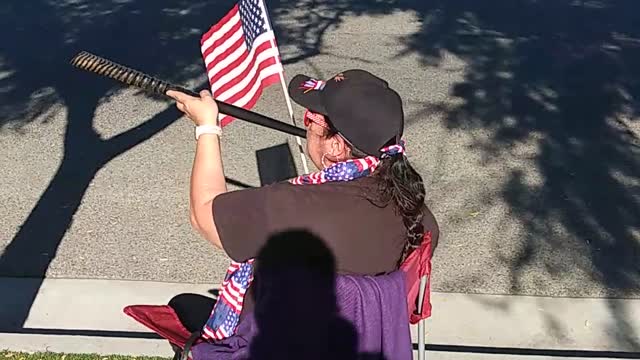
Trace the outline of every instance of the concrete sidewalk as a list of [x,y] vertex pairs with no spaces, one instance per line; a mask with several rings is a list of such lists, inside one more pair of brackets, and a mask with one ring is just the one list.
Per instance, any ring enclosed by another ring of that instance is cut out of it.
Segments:
[[[427,340],[430,349],[429,356],[434,359],[477,359],[494,358],[542,359],[567,357],[576,358],[639,358],[640,300],[572,298],[561,298],[433,293],[433,317],[428,321]],[[166,341],[154,338],[153,334],[122,312],[123,307],[132,304],[166,304],[173,295],[186,292],[210,295],[211,285],[131,281],[64,279],[46,279],[41,286],[24,327],[12,327],[12,302],[22,290],[31,288],[41,280],[10,278],[0,278],[0,345],[0,349],[19,351],[38,351],[171,356],[171,350]],[[415,327],[412,340],[417,343]]]

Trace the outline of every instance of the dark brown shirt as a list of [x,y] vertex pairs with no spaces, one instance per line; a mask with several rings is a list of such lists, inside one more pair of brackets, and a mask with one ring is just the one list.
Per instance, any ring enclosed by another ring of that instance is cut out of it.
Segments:
[[[362,178],[348,182],[334,182],[317,185],[293,185],[286,182],[263,187],[230,192],[220,195],[214,200],[213,207],[216,226],[223,248],[233,260],[241,262],[256,256],[272,234],[291,229],[307,230],[322,239],[335,256],[337,272],[351,274],[378,274],[395,270],[406,240],[406,230],[401,218],[391,203],[384,207],[374,202],[377,189],[375,181],[371,178]],[[434,246],[438,240],[439,230],[434,215],[425,206],[424,231],[431,231]]]
[[[213,208],[216,226],[223,248],[233,260],[240,262],[256,257],[271,235],[288,230],[306,230],[320,238],[333,253],[337,273],[371,275],[395,271],[406,240],[406,230],[401,218],[395,211],[393,204],[382,206],[374,202],[377,189],[375,180],[367,177],[347,182],[334,182],[317,185],[293,185],[287,182],[262,187],[225,193],[215,198]],[[435,249],[439,235],[438,225],[432,213],[425,207],[424,225],[426,231],[432,231],[432,244]],[[246,294],[241,319],[254,308],[253,285]]]

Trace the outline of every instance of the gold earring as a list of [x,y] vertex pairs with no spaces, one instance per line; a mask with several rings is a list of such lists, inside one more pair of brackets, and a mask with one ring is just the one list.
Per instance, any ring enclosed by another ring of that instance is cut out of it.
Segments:
[[321,162],[325,170],[328,166],[325,163],[325,161],[327,153],[325,153],[322,155]]

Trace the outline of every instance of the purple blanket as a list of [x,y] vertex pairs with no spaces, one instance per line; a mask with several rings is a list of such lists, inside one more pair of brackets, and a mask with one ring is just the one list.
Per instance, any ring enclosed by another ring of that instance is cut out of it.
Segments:
[[246,315],[240,323],[235,336],[213,343],[201,343],[192,349],[194,360],[231,360],[295,358],[300,359],[361,359],[412,360],[412,348],[407,311],[404,272],[397,271],[389,275],[373,276],[355,276],[341,275],[336,278],[333,289],[325,289],[320,283],[300,282],[295,283],[296,294],[284,294],[280,291],[275,291],[261,299],[262,305],[257,303],[255,312]]

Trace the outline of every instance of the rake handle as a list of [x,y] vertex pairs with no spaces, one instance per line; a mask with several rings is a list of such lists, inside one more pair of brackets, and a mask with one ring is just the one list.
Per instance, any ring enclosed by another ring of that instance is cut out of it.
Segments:
[[[201,97],[198,93],[180,86],[158,79],[149,75],[85,51],[81,51],[69,62],[75,67],[117,80],[122,83],[142,89],[146,91],[166,96],[167,90],[175,90],[196,97]],[[215,100],[218,106],[220,113],[245,121],[289,134],[295,136],[306,138],[306,131],[298,127],[276,120],[253,111],[247,110],[219,100]]]

